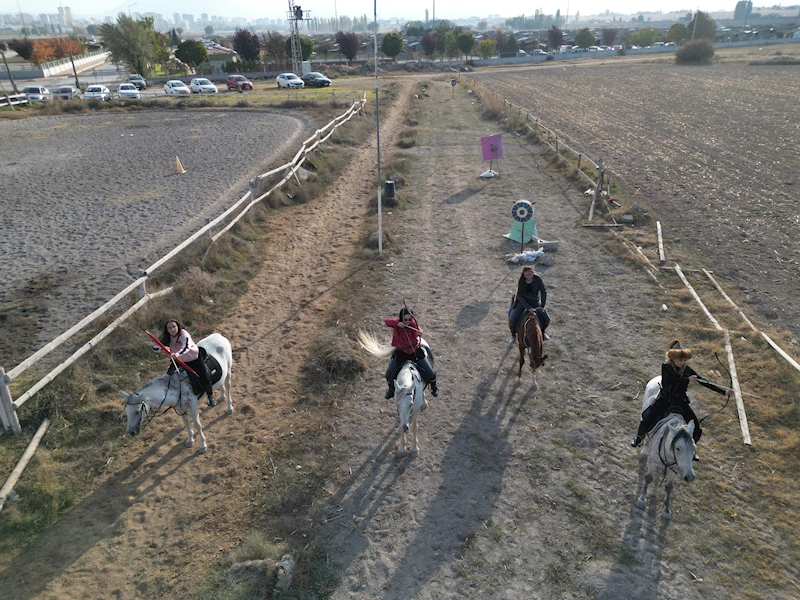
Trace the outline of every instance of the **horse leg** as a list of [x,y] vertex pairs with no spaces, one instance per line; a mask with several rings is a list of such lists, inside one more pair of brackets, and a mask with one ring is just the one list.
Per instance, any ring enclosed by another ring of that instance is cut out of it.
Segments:
[[[520,341],[519,353],[520,352],[519,364],[518,375],[517,373],[518,378],[521,378],[521,374],[523,369],[524,364],[525,350],[524,343],[524,339]],[[518,332],[518,338],[520,335]],[[524,332],[522,335],[524,336]]]
[[194,432],[189,415],[189,411],[185,411],[182,417],[187,430],[187,439],[184,445],[188,448],[191,448],[194,443]]
[[398,457],[406,457],[406,431],[402,425],[398,428],[400,429],[399,442],[398,453]]
[[222,391],[227,401],[227,405],[226,414],[228,415],[233,414],[234,410],[232,403],[231,390],[231,374],[230,369],[226,378],[223,382]]
[[420,410],[419,406],[412,409],[411,425],[410,423],[411,434],[412,448],[411,450],[412,456],[417,456],[419,452],[417,437],[417,427],[418,417]]
[[197,401],[195,400],[192,404],[192,418],[197,429],[197,432],[200,439],[200,444],[198,450],[199,454],[204,454],[207,449],[207,445],[205,436],[200,422],[199,411],[197,407]]
[[637,500],[636,505],[639,509],[645,509],[646,505],[646,495],[649,484],[653,481],[653,476],[651,472],[648,472],[645,477],[645,482],[643,488],[639,497]]

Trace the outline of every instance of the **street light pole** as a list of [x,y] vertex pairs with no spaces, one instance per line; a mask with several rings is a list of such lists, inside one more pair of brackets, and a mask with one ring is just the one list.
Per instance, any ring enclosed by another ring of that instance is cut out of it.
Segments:
[[131,10],[130,10],[132,6],[139,4],[137,3],[139,2],[135,2],[130,5],[128,5],[129,17],[132,18]]
[[380,146],[380,133],[379,104],[378,99],[379,95],[378,80],[378,53],[377,34],[378,30],[377,13],[377,0],[374,0],[374,58],[375,80],[376,130],[377,156],[377,173],[378,195],[377,205],[378,207],[378,248],[379,254],[382,254],[382,226],[381,169]]

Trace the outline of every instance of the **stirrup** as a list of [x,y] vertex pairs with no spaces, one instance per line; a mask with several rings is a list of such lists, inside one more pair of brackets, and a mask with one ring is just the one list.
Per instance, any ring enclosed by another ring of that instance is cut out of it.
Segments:
[[640,446],[641,446],[643,440],[638,435],[631,444],[632,447],[636,448]]
[[436,398],[439,395],[438,386],[432,383],[430,387],[432,396]]
[[385,394],[385,399],[387,399],[388,400],[393,398],[394,394],[394,390],[391,388],[387,390],[387,391]]

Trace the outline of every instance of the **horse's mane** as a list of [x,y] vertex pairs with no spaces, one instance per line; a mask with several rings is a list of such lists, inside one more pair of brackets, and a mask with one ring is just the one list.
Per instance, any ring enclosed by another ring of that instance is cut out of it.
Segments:
[[374,356],[387,357],[391,355],[394,350],[393,346],[380,343],[374,335],[360,330],[358,333],[358,337],[361,347]]

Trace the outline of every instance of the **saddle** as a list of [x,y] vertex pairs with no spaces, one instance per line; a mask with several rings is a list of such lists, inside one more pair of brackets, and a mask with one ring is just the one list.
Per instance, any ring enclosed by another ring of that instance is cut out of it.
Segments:
[[[203,347],[198,347],[199,355],[206,367],[210,381],[212,386],[222,378],[222,370],[220,364],[213,356],[209,355]],[[200,396],[205,392],[205,388],[202,383],[199,376],[188,373],[192,388],[193,394]]]
[[[528,317],[528,312],[529,311],[525,310],[520,312],[513,324],[515,333],[519,328],[519,327],[524,321]],[[536,316],[538,325],[542,330],[542,319],[540,315],[539,311],[544,309],[536,308],[534,309]]]

